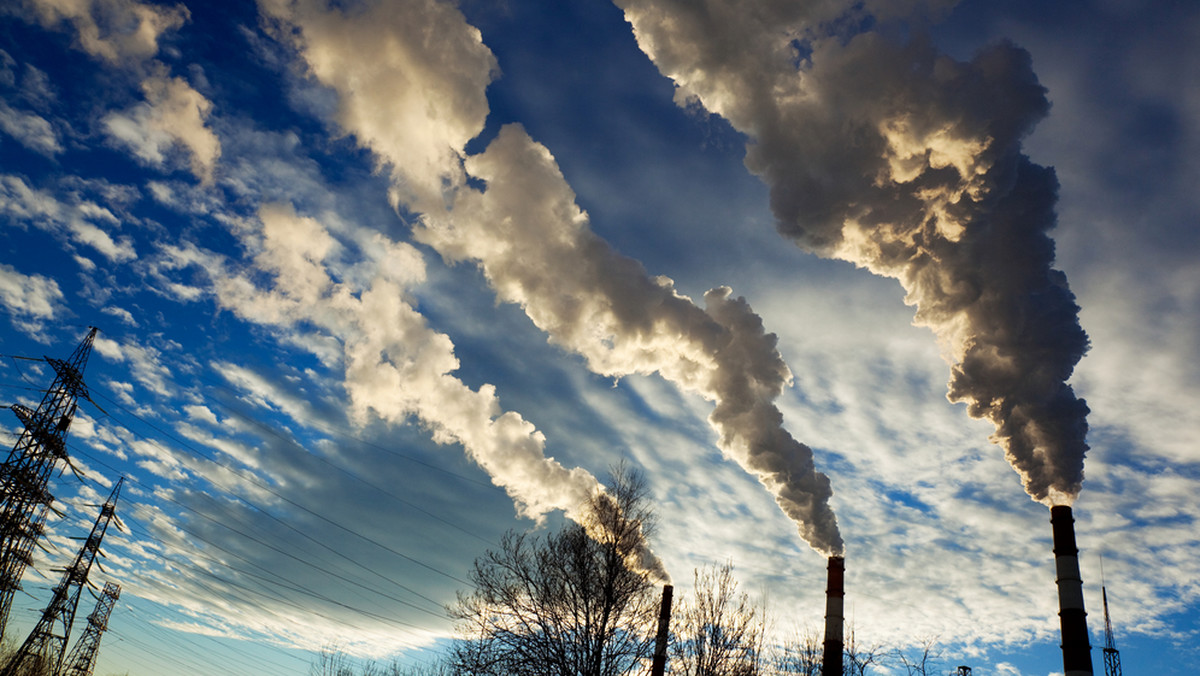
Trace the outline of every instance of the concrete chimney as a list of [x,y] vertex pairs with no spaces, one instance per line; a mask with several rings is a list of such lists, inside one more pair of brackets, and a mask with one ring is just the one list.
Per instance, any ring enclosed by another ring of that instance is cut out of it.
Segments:
[[663,676],[665,671],[669,633],[669,629],[673,591],[673,585],[664,585],[656,640],[656,647],[653,655],[651,676]]
[[1071,506],[1060,505],[1051,507],[1051,518],[1060,611],[1060,621],[1064,672],[1065,676],[1093,676],[1093,671],[1082,586]]
[[826,594],[825,634],[822,667],[822,674],[830,676],[840,676],[843,672],[843,636],[844,614],[844,557],[832,556],[828,558],[828,580]]

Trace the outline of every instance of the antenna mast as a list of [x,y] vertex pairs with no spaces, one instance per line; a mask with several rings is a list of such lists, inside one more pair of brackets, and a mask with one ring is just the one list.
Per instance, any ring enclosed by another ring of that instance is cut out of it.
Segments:
[[1122,676],[1120,657],[1119,652],[1115,646],[1115,642],[1111,623],[1108,608],[1106,588],[1102,585],[1102,593],[1105,621],[1105,646],[1103,650],[1105,666],[1105,676]]
[[67,361],[46,357],[46,361],[55,369],[56,377],[35,411],[17,403],[10,406],[25,428],[0,470],[0,638],[3,637],[14,594],[19,588],[25,569],[31,560],[32,548],[42,534],[46,512],[53,500],[47,488],[49,477],[59,460],[67,460],[65,439],[80,398],[90,399],[82,375],[92,348],[97,329],[93,327]]

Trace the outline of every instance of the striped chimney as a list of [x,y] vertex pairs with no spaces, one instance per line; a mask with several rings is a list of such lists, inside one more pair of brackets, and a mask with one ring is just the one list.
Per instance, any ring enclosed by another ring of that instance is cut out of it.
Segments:
[[832,556],[828,560],[828,581],[826,593],[825,634],[822,674],[839,676],[843,673],[844,575],[844,557]]
[[1057,578],[1064,672],[1065,676],[1093,676],[1093,671],[1082,586],[1071,507],[1064,505],[1051,506],[1051,519]]
[[656,647],[653,656],[651,672],[652,676],[664,676],[666,662],[673,591],[673,585],[664,585],[656,640]]

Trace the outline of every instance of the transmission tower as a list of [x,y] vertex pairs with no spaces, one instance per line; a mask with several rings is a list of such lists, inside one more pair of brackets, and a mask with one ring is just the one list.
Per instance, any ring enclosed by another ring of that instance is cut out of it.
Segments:
[[1122,676],[1119,652],[1115,646],[1115,642],[1109,614],[1107,601],[1106,588],[1102,585],[1102,594],[1105,622],[1105,646],[1103,650],[1105,666],[1105,676]]
[[67,460],[65,438],[80,398],[89,398],[82,376],[97,330],[92,328],[67,361],[45,357],[57,375],[35,411],[16,403],[9,406],[24,425],[24,429],[0,471],[0,639],[4,634],[14,594],[18,589],[25,569],[29,563],[33,546],[42,534],[46,512],[53,499],[47,488],[49,478],[59,460]]
[[53,592],[53,597],[43,613],[39,622],[0,674],[0,676],[28,676],[57,673],[61,665],[81,592],[87,581],[87,576],[96,557],[108,526],[115,514],[115,506],[124,478],[117,482],[111,495],[102,507],[91,532],[71,565],[63,570],[63,577]]
[[106,629],[109,616],[120,594],[120,585],[112,582],[106,582],[102,594],[98,600],[95,609],[88,618],[88,626],[72,650],[64,665],[64,669],[60,672],[61,676],[91,676],[94,668],[101,638]]

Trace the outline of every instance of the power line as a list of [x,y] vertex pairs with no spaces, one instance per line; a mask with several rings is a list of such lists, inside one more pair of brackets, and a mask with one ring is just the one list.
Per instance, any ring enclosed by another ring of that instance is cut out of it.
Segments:
[[[314,420],[297,421],[319,432],[352,440],[364,445],[426,468],[490,490],[496,488],[493,484],[481,481],[477,479],[425,461],[387,446],[382,445],[362,438],[329,424],[317,424]],[[238,391],[224,384],[199,375],[198,379],[214,388],[225,390],[234,395],[234,399],[240,399]],[[229,403],[218,397],[213,399],[229,410],[233,410]],[[251,416],[246,417],[251,420],[257,420]]]
[[[237,474],[249,482],[302,511],[343,531],[439,575],[468,586],[469,582],[432,566],[392,548],[331,519],[285,496],[252,474],[248,474],[240,468],[233,467],[226,463],[210,457],[196,449],[186,442],[150,422],[103,394],[98,394],[102,399],[116,406],[139,421],[204,459]],[[139,434],[110,415],[107,415],[123,428],[139,436],[163,450],[167,450],[153,440]]]
[[[231,528],[208,515],[165,495],[158,494],[157,497],[164,499],[207,520],[222,526],[254,542],[302,563],[324,574],[337,578],[375,594],[389,599],[441,619],[449,619],[442,613],[435,613],[403,599],[398,598],[367,586],[287,552],[256,537]],[[301,586],[292,586],[291,590],[309,594],[318,599],[407,628],[420,629],[414,625],[404,623],[351,606],[313,591]],[[271,575],[275,575],[273,571],[266,570],[258,564],[186,527],[174,522],[172,526],[209,545],[241,560],[250,565]],[[163,545],[170,547],[169,543],[151,535],[150,538]],[[126,519],[134,524],[140,522],[136,517],[130,516]],[[436,601],[423,596],[421,597],[438,606]],[[143,524],[142,529],[148,534],[151,530]],[[213,559],[224,567],[226,562]],[[245,571],[238,572],[258,577]]]

